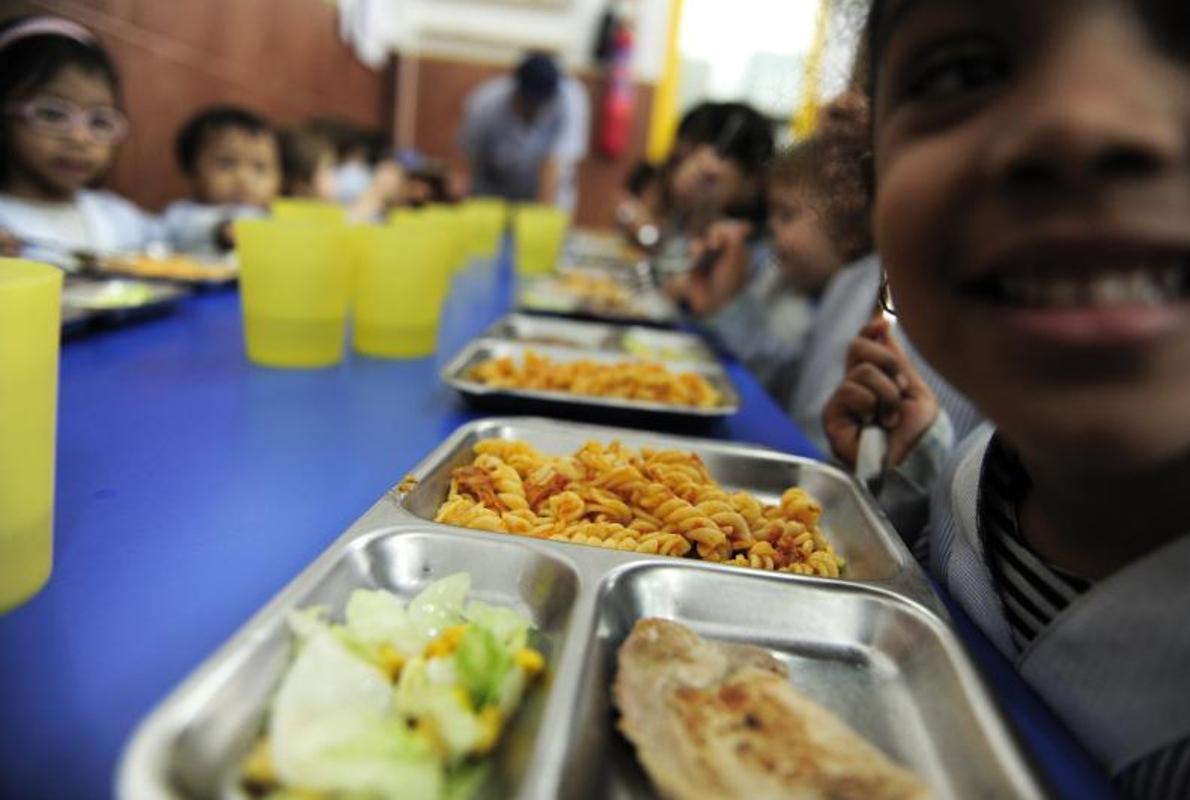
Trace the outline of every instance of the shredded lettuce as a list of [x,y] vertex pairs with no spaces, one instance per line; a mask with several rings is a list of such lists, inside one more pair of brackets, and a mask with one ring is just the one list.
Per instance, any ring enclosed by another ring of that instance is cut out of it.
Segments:
[[477,624],[471,624],[467,629],[460,641],[454,660],[460,684],[467,690],[475,707],[481,708],[496,700],[497,691],[505,676],[512,667],[512,654],[502,647],[500,641],[489,629]]
[[345,627],[360,640],[372,646],[388,644],[404,655],[411,657],[420,654],[431,637],[416,627],[398,597],[386,590],[357,590],[351,594],[347,607]]
[[464,573],[456,573],[430,585],[410,602],[407,612],[410,620],[416,630],[428,640],[440,635],[446,628],[464,621],[463,616],[464,602],[471,585],[470,575]]
[[492,746],[502,721],[516,712],[527,682],[524,671],[515,666],[516,653],[526,646],[532,622],[513,610],[466,599],[472,581],[461,572],[434,582],[404,607],[399,597],[385,590],[356,590],[348,601],[343,625],[328,621],[325,608],[310,608],[290,615],[289,624],[295,639],[294,658],[274,699],[268,727],[268,750],[281,787],[275,794],[278,800],[307,791],[332,792],[337,797],[373,800],[461,800],[474,794],[486,775],[486,765],[477,759]]
[[494,635],[507,650],[514,652],[525,647],[528,639],[528,633],[532,625],[531,621],[511,608],[490,605],[479,601],[472,601],[467,605],[466,616],[469,621],[486,629]]
[[439,765],[429,757],[429,745],[410,734],[403,723],[389,715],[391,688],[381,672],[357,658],[329,629],[313,630],[286,676],[274,702],[270,727],[271,756],[279,778],[287,785],[313,789],[375,792],[386,797],[401,791],[401,796],[435,798],[440,794],[443,777]]

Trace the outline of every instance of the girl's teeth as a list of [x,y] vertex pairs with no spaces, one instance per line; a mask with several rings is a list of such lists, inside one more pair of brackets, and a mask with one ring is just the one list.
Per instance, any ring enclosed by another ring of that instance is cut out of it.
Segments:
[[1006,276],[1001,283],[1002,295],[1011,302],[1033,307],[1069,308],[1086,305],[1101,307],[1125,304],[1152,306],[1178,301],[1182,297],[1184,281],[1183,272],[1179,266],[1173,265],[1156,270],[1136,269],[1125,272],[1090,274],[1077,276]]
[[1120,276],[1107,274],[1098,276],[1090,282],[1091,292],[1091,304],[1098,306],[1107,306],[1127,299],[1129,290],[1125,279]]

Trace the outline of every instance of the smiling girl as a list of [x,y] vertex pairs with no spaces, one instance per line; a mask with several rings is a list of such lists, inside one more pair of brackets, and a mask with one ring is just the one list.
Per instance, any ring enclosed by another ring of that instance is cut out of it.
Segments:
[[33,257],[58,258],[63,250],[117,251],[142,249],[156,231],[152,219],[131,203],[109,192],[90,189],[106,172],[127,129],[127,121],[120,108],[119,80],[113,62],[89,31],[70,21],[52,17],[25,17],[0,25],[0,203],[0,230],[13,248]]
[[[996,644],[1102,762],[1127,797],[1190,797],[1190,457],[1190,51],[1190,13],[1184,0],[876,0],[869,23],[873,62],[875,199],[874,230],[904,327],[926,358],[983,410],[996,427],[972,435],[954,456],[950,478],[935,494],[929,543],[931,566]],[[879,418],[906,442],[920,438],[930,416],[905,412],[924,400],[898,391],[907,381],[903,359],[874,357],[853,367],[836,398],[833,439],[844,447],[863,423]]]

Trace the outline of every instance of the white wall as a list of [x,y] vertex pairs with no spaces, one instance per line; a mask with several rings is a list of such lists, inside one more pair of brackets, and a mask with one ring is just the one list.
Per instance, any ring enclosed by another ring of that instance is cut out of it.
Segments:
[[[512,63],[527,49],[543,49],[556,53],[563,64],[573,70],[592,66],[591,54],[601,16],[607,6],[607,0],[560,0],[552,7],[545,4],[518,6],[515,2],[487,0],[401,0],[402,50],[424,54],[445,55],[499,63]],[[655,81],[662,70],[669,0],[636,0],[638,9],[634,72],[638,80]]]

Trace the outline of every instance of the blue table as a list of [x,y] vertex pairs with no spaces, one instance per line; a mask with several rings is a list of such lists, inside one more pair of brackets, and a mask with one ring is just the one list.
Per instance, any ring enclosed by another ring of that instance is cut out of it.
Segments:
[[[243,356],[237,296],[230,292],[194,297],[169,317],[67,343],[63,348],[60,387],[55,566],[50,582],[30,603],[0,618],[0,798],[84,800],[109,796],[117,757],[133,726],[151,707],[459,424],[475,416],[436,378],[442,357],[386,362],[349,355],[342,365],[321,371],[283,371],[251,367]],[[970,629],[980,665],[991,664],[991,678],[1026,738],[1068,797],[1099,797],[1103,779],[1011,673]],[[458,278],[444,316],[440,352],[449,355],[509,308],[510,281],[505,268],[474,268]],[[730,365],[745,411],[706,432],[712,436],[764,444],[794,453],[812,454],[814,449],[744,370]]]

